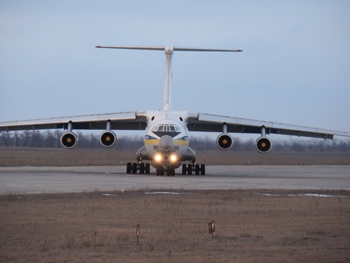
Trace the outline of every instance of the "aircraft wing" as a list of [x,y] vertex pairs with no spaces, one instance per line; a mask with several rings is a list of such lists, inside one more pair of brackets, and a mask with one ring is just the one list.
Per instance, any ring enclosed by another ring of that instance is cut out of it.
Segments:
[[90,115],[72,116],[55,118],[39,119],[20,121],[4,122],[0,123],[0,131],[34,130],[47,129],[60,129],[62,128],[67,129],[68,123],[72,123],[73,129],[82,130],[105,130],[107,121],[110,121],[112,130],[145,130],[147,125],[147,120],[145,112],[121,112],[119,113],[114,113],[100,114]]
[[227,133],[240,133],[261,134],[261,129],[264,125],[267,134],[276,134],[289,135],[303,137],[310,137],[328,139],[333,139],[333,135],[350,137],[350,133],[308,127],[291,125],[279,123],[263,121],[248,119],[226,116],[214,115],[202,113],[189,113],[188,121],[187,127],[189,131],[212,132],[223,132],[223,124],[227,124]]

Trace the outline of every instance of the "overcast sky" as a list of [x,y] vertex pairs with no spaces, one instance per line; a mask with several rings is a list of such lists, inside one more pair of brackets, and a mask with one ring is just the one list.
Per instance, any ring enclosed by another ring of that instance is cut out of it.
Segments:
[[209,113],[330,129],[350,132],[350,1],[199,1],[86,1],[12,1],[0,1],[0,122],[5,121],[127,111],[161,109],[163,100],[163,82],[165,57],[163,52],[96,49],[95,45],[161,45],[195,47],[244,49],[244,53],[229,53],[175,52],[173,58],[173,109]]

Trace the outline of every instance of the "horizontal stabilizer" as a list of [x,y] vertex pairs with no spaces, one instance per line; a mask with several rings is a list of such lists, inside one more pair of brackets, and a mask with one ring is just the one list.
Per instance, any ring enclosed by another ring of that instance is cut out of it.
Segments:
[[174,51],[194,51],[213,52],[241,52],[244,50],[222,49],[200,48],[195,48],[177,47],[157,46],[96,46],[96,48],[101,48],[118,49],[122,49],[141,50],[151,50],[160,51],[165,50],[170,48],[171,49]]

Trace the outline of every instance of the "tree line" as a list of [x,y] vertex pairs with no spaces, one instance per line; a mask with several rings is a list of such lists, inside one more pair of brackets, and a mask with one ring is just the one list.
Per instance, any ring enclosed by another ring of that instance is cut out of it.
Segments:
[[[45,131],[34,131],[12,132],[0,132],[0,147],[18,147],[41,148],[60,148],[60,138],[63,133],[62,130],[49,130]],[[350,152],[350,140],[332,140],[312,139],[308,140],[290,139],[282,141],[273,141],[273,151],[294,151],[301,152],[305,151],[322,152]],[[114,148],[118,150],[133,149],[139,149],[143,144],[143,136],[139,135],[130,136],[126,135],[117,137],[117,142]],[[99,141],[99,135],[94,133],[84,132],[85,133],[79,131],[77,134],[79,142],[77,147],[85,149],[93,149],[104,148]],[[191,137],[190,144],[191,147],[198,151],[211,150],[217,150],[216,140],[207,136],[208,137]],[[251,139],[247,140],[243,140],[233,136],[233,145],[230,150],[237,151],[235,150],[246,151],[255,150],[255,140]]]

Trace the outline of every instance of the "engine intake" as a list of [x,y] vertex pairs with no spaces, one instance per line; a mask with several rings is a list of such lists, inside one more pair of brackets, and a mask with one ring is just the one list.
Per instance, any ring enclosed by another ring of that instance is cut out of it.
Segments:
[[72,132],[67,132],[63,134],[60,139],[60,142],[62,146],[68,149],[74,148],[77,144],[78,143],[78,139],[76,135]]
[[111,147],[116,143],[117,139],[115,133],[111,131],[104,131],[100,136],[100,142],[103,146],[107,147]]
[[233,144],[233,140],[231,136],[228,134],[222,134],[218,136],[217,141],[217,146],[222,150],[227,150],[231,148]]
[[258,152],[262,153],[266,153],[271,149],[272,145],[271,141],[268,138],[264,137],[259,137],[256,142],[256,148]]

